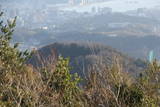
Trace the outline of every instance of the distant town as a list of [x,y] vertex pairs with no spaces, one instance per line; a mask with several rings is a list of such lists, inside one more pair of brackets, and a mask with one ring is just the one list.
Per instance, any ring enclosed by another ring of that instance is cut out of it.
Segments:
[[[160,4],[158,1],[144,0],[131,0],[121,0],[123,1],[115,0],[91,0],[62,0],[62,3],[58,0],[46,0],[44,3],[44,0],[26,0],[28,1],[20,0],[16,0],[8,2],[4,0],[0,5],[0,10],[4,11],[3,19],[8,19],[13,20],[14,17],[17,16],[17,24],[16,29],[14,35],[13,41],[21,43],[21,49],[28,49],[39,48],[54,42],[65,41],[90,41],[104,44],[109,45],[134,57],[148,57],[148,54],[152,49],[156,55],[160,52],[158,42],[159,44],[160,30],[160,9],[158,5]],[[135,49],[136,45],[138,45],[139,49]],[[130,43],[135,45],[127,45]]]
[[[10,19],[12,20],[16,15],[17,17],[17,27],[23,27],[31,29],[41,28],[42,29],[55,28],[61,23],[66,22],[64,21],[71,19],[69,18],[74,18],[82,16],[91,16],[97,14],[95,13],[102,14],[107,12],[111,12],[113,10],[110,8],[98,8],[97,11],[95,7],[92,7],[91,9],[91,13],[84,12],[83,14],[73,10],[71,11],[64,10],[67,8],[71,8],[78,5],[78,2],[76,2],[73,0],[69,0],[68,3],[60,4],[40,4],[34,7],[34,6],[27,5],[27,4],[23,6],[16,3],[14,5],[9,3],[6,4],[4,4],[8,6],[3,6],[3,8],[0,4],[0,10],[4,11],[6,13],[4,17],[6,19]],[[87,0],[83,0],[79,3],[79,7],[81,5],[85,5],[85,6],[89,4],[89,1]],[[11,8],[6,8],[6,7],[10,7]]]

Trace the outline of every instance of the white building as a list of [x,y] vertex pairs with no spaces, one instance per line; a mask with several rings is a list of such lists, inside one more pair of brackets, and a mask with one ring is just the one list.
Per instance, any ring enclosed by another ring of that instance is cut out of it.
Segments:
[[75,3],[75,0],[69,0],[69,4],[72,5],[76,4]]
[[89,3],[89,1],[87,0],[82,0],[81,3],[81,5],[85,5]]

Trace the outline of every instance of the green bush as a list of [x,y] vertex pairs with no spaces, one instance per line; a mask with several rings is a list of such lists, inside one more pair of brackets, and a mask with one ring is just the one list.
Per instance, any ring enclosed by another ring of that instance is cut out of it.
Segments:
[[57,93],[59,93],[61,98],[60,99],[60,103],[61,103],[67,106],[72,106],[76,104],[78,105],[78,103],[80,100],[80,98],[76,97],[80,95],[81,91],[78,86],[78,85],[80,81],[80,79],[78,75],[76,74],[72,74],[70,73],[71,67],[69,65],[69,60],[68,58],[64,59],[63,57],[59,57],[59,58],[56,65],[54,70],[52,72],[49,68],[48,70],[49,67],[47,67],[43,68],[41,72],[43,76],[43,81],[44,79],[46,83],[47,81],[48,86]]
[[154,106],[152,105],[156,106],[160,105],[160,66],[159,64],[156,60],[154,61],[148,65],[148,68],[144,71],[146,72],[141,73],[139,77],[139,82],[141,89],[144,93],[145,95],[144,104],[146,104],[148,106]]
[[[7,22],[6,26],[1,20],[0,27],[0,105],[3,106],[10,106],[8,105],[17,106],[32,106],[42,106],[61,105],[69,106],[78,105],[80,100],[77,96],[79,96],[81,92],[78,86],[80,79],[77,74],[70,74],[70,72],[69,59],[65,59],[61,57],[59,57],[59,59],[55,67],[56,68],[49,67],[40,68],[35,70],[33,67],[29,66],[28,67],[25,63],[30,56],[32,54],[27,51],[21,52],[23,51],[19,51],[18,47],[18,43],[17,43],[12,46],[10,43],[16,22],[16,18],[12,21],[7,21]],[[1,13],[0,15],[1,17],[3,13]]]

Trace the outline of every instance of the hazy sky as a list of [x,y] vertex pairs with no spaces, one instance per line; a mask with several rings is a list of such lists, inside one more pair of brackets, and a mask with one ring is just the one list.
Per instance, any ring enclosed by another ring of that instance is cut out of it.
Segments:
[[[134,10],[140,8],[160,8],[160,0],[106,0],[106,2],[99,2],[88,5],[82,6],[78,5],[70,7],[65,8],[64,10],[75,10],[81,12],[87,11],[91,11],[91,8],[94,7],[99,8],[103,7],[107,7],[112,8],[113,11],[120,12],[124,12],[128,10]],[[34,7],[38,6],[38,4],[42,5],[46,3],[52,4],[61,3],[67,3],[68,0],[3,0],[3,1],[7,2],[7,1],[11,3],[12,2],[14,2],[19,3],[19,7],[23,7],[25,6],[30,7],[32,5]],[[75,1],[79,1],[81,0],[77,0]],[[2,0],[0,0],[1,2]],[[90,1],[92,0],[88,0]]]
[[160,8],[160,0],[114,0],[110,1],[101,3],[92,4],[88,6],[83,6],[68,8],[65,9],[70,10],[76,10],[80,12],[86,11],[90,11],[91,9],[89,8],[96,7],[108,7],[112,8],[113,11],[124,12],[128,10],[134,10],[140,8],[149,8],[147,9],[154,8]]

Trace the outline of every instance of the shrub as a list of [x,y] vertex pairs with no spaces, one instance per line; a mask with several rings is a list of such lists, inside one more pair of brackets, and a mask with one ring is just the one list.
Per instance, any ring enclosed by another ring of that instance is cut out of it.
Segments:
[[141,73],[139,78],[139,82],[141,89],[144,93],[145,94],[144,103],[145,104],[148,106],[154,106],[152,105],[156,106],[160,105],[160,66],[159,64],[156,60],[154,61],[148,65],[148,68],[144,71],[146,72]]
[[49,70],[48,68],[50,67],[43,68],[41,72],[43,77],[42,77],[44,81],[44,83],[45,81],[47,85],[48,83],[48,87],[49,87],[53,90],[55,91],[53,92],[60,94],[60,103],[65,105],[68,106],[79,105],[78,103],[82,100],[77,96],[80,96],[81,91],[78,86],[78,85],[80,81],[80,79],[77,74],[72,74],[70,73],[71,67],[69,65],[69,60],[68,58],[64,59],[63,57],[59,57],[59,59],[56,65],[54,70]]
[[[59,59],[56,65],[57,66],[47,66],[43,68],[36,69],[30,66],[25,64],[26,60],[30,57],[31,53],[27,51],[22,52],[18,50],[18,43],[17,43],[12,46],[10,43],[16,22],[16,18],[12,21],[7,21],[7,22],[6,26],[1,20],[0,27],[0,106],[19,106],[17,107],[24,106],[28,107],[43,106],[60,106],[62,105],[67,106],[80,105],[80,98],[78,97],[81,93],[79,87],[78,89],[78,84],[80,80],[80,78],[75,74],[70,74],[70,72],[69,59],[65,59],[61,57]],[[1,17],[3,13],[1,13],[0,15]]]

